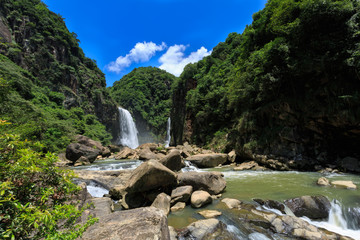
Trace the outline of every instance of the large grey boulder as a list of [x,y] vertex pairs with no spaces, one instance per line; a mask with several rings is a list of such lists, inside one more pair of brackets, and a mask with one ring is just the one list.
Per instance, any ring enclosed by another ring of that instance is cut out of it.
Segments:
[[169,230],[166,215],[159,209],[152,207],[147,207],[145,208],[141,208],[123,211],[117,211],[103,218],[97,223],[90,227],[83,235],[81,239],[84,240],[112,240],[114,239],[129,240],[140,239],[138,240],[155,239],[162,239],[166,240],[170,239]]
[[163,164],[165,166],[173,171],[178,171],[182,169],[185,165],[181,157],[180,151],[176,149],[173,149],[164,157],[159,160],[159,162]]
[[113,202],[110,198],[106,197],[101,197],[103,198],[92,198],[86,202],[91,204],[91,208],[84,211],[81,217],[81,219],[84,223],[87,220],[89,215],[101,219],[108,216],[110,214],[114,211],[114,207]]
[[287,200],[284,201],[285,205],[298,217],[305,216],[310,218],[311,219],[321,219],[328,218],[331,205],[328,199],[324,196],[302,196],[300,197]]
[[84,157],[86,157],[89,161],[91,163],[95,161],[97,157],[97,156],[101,155],[101,151],[99,149],[91,147],[78,143],[72,143],[68,145],[66,149],[66,158],[74,163],[83,156]]
[[179,186],[183,186],[190,185],[193,187],[193,190],[203,190],[208,192],[212,195],[221,193],[226,187],[226,182],[221,173],[217,172],[184,172],[178,174],[178,178]]
[[76,142],[83,145],[93,148],[95,148],[101,151],[101,155],[104,157],[107,157],[111,155],[110,149],[108,147],[104,147],[99,141],[96,141],[86,136],[80,135],[76,135],[75,138]]
[[227,161],[228,157],[229,156],[227,154],[215,153],[212,154],[199,154],[191,156],[186,159],[187,160],[193,163],[199,167],[200,168],[209,168],[218,166],[219,164],[223,164]]
[[141,160],[145,160],[156,159],[159,157],[148,148],[142,148],[144,149],[140,149],[138,155],[139,153],[139,159]]
[[177,175],[172,171],[157,161],[155,160],[150,160],[143,163],[138,167],[134,170],[130,177],[126,187],[126,192],[144,192],[160,188],[160,187],[175,186],[177,182]]
[[154,201],[151,206],[159,209],[163,211],[165,215],[168,215],[170,211],[170,203],[171,197],[164,193],[162,193],[158,195]]
[[177,187],[177,188],[172,190],[171,195],[171,204],[173,205],[178,202],[188,202],[190,198],[193,191],[193,187],[191,186],[180,186],[182,187]]
[[191,198],[191,206],[195,208],[199,208],[203,206],[212,202],[212,200],[211,196],[208,192],[200,190],[192,193]]

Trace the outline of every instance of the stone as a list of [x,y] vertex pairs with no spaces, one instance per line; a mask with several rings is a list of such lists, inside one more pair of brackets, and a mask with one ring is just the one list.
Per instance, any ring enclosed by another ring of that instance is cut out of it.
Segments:
[[236,162],[236,155],[237,157],[235,150],[232,150],[232,151],[228,153],[228,158],[229,162],[233,163]]
[[136,151],[128,147],[124,147],[120,152],[115,155],[115,159],[130,159],[131,157],[132,156],[136,154]]
[[108,145],[109,150],[110,148],[111,153],[117,153],[121,151],[122,147],[117,145],[109,144],[111,145]]
[[96,141],[86,136],[80,135],[76,135],[75,138],[76,142],[83,145],[93,148],[95,148],[99,150],[102,150],[103,146],[102,145],[99,141]]
[[173,206],[171,208],[171,212],[175,212],[183,209],[187,206],[186,205],[184,202],[178,202]]
[[94,208],[90,211],[93,216],[98,218],[102,218],[105,217],[114,211],[114,207],[113,202],[110,198],[106,197],[101,197],[103,198],[94,198],[89,201],[93,204]]
[[281,203],[281,202],[273,200],[268,200],[256,199],[252,199],[259,204],[268,208],[275,209],[279,210],[281,213],[285,214],[285,208],[284,204]]
[[213,195],[219,194],[219,193],[223,192],[226,187],[226,182],[221,173],[217,172],[184,172],[178,174],[178,185],[181,186],[191,185],[193,188],[193,190],[203,190],[208,192]]
[[170,211],[170,203],[171,197],[164,193],[162,193],[158,195],[154,201],[151,206],[159,209],[163,211],[165,215],[168,215]]
[[311,219],[323,219],[328,218],[331,205],[328,199],[324,196],[302,196],[300,197],[287,200],[284,201],[285,205],[296,215],[294,216],[300,217],[305,216],[310,218]]
[[199,167],[200,168],[210,168],[215,167],[226,162],[228,157],[227,154],[215,153],[211,154],[199,154],[191,156],[186,159],[187,160],[193,163]]
[[74,164],[75,167],[80,166],[86,165],[90,165],[91,164],[88,158],[84,156],[81,156]]
[[245,162],[240,164],[239,166],[235,167],[234,168],[235,171],[239,171],[248,170],[254,169],[259,167],[258,163],[255,162],[255,161],[251,161],[249,162]]
[[174,227],[170,226],[167,228],[169,228],[170,240],[177,240],[177,232],[176,232]]
[[139,153],[139,159],[142,160],[147,160],[156,159],[159,157],[148,148],[142,148],[144,149],[140,149],[138,155]]
[[191,186],[180,186],[182,187],[177,187],[177,188],[172,190],[171,195],[171,204],[174,204],[178,202],[188,202],[190,198],[193,191],[193,187]]
[[357,186],[351,181],[332,181],[331,184],[332,186],[342,188],[353,189],[357,189]]
[[224,199],[220,201],[226,204],[225,205],[230,209],[237,208],[239,208],[241,204],[241,201],[236,199],[228,198],[224,198]]
[[212,200],[211,196],[208,192],[200,190],[193,192],[191,196],[191,206],[195,208],[199,208],[203,206],[212,202]]
[[130,210],[118,211],[114,212],[103,218],[97,223],[88,228],[83,235],[81,239],[84,240],[108,240],[119,239],[123,240],[144,239],[170,239],[169,228],[168,228],[166,215],[159,209],[152,207],[147,207],[145,208],[141,208]]
[[176,149],[172,150],[170,150],[168,154],[164,157],[159,160],[160,164],[161,163],[168,168],[173,171],[180,171],[185,165],[181,157],[180,151]]
[[109,148],[107,147],[103,147],[102,150],[101,154],[103,158],[104,157],[109,157],[111,154],[111,152]]
[[137,149],[148,149],[153,152],[159,147],[159,145],[155,143],[146,143],[144,144],[143,144],[137,147]]
[[219,211],[215,210],[205,210],[198,212],[198,213],[205,218],[214,218],[222,215],[223,214]]
[[72,143],[68,145],[66,149],[66,158],[71,161],[75,163],[79,158],[83,156],[87,158],[91,163],[95,161],[97,157],[97,156],[101,154],[101,152],[99,149],[90,147],[82,144],[76,143]]
[[172,171],[157,161],[155,160],[150,160],[143,163],[133,171],[129,179],[126,189],[127,192],[144,192],[160,188],[160,187],[175,186],[177,182],[177,175]]
[[330,183],[328,179],[324,177],[320,177],[317,181],[317,185],[324,186],[330,186]]

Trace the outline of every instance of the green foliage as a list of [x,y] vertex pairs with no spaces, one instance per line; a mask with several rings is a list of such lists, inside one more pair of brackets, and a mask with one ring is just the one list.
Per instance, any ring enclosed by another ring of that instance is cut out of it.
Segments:
[[90,218],[85,224],[78,224],[77,219],[81,216],[83,209],[78,210],[75,205],[68,204],[68,200],[79,190],[77,186],[70,181],[74,176],[71,171],[57,168],[54,164],[57,160],[56,155],[51,153],[42,154],[43,145],[26,140],[22,141],[18,135],[3,134],[6,122],[1,120],[0,125],[1,134],[0,137],[0,239],[76,239],[85,231],[87,227],[94,223],[96,219]]
[[[195,64],[188,65],[173,87],[173,96],[182,96],[181,92],[185,90],[187,124],[191,123],[191,140],[197,144],[208,144],[217,136],[217,132],[228,128],[236,137],[230,140],[234,146],[247,144],[252,148],[259,146],[266,146],[277,138],[285,125],[298,124],[300,131],[304,131],[305,122],[323,116],[328,122],[336,122],[339,118],[348,125],[355,126],[360,117],[359,109],[355,107],[360,103],[359,94],[360,84],[359,71],[360,27],[359,23],[360,5],[358,1],[352,0],[341,1],[329,0],[322,1],[314,0],[269,0],[264,9],[253,15],[253,23],[247,27],[242,34],[230,33],[225,42],[215,47],[211,55]],[[182,100],[174,98],[172,108],[177,109]],[[182,112],[177,112],[176,118],[181,119]]]
[[119,105],[127,109],[134,115],[136,120],[145,120],[147,124],[156,135],[165,134],[167,120],[170,114],[170,108],[171,104],[170,97],[171,91],[170,91],[172,83],[175,81],[176,77],[163,70],[153,67],[142,68],[144,67],[135,69],[120,80],[114,83],[113,87],[109,88],[113,98]]

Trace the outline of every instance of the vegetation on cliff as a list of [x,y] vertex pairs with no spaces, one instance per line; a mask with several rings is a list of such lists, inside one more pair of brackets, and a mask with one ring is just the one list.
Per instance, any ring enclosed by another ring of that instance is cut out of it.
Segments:
[[45,150],[56,151],[63,149],[70,141],[72,136],[76,134],[82,134],[106,143],[111,139],[111,135],[105,130],[104,124],[109,132],[116,124],[116,106],[106,90],[106,85],[104,75],[98,68],[95,62],[85,56],[79,45],[79,41],[74,33],[69,32],[61,16],[48,10],[45,4],[38,0],[0,0],[0,75],[3,94],[1,98],[0,117],[13,123],[8,131],[21,134],[23,138],[41,141],[45,145]]
[[173,137],[173,143],[178,144],[184,139],[203,145],[227,142],[221,147],[226,151],[236,148],[240,153],[245,150],[278,155],[300,160],[308,157],[316,159],[333,158],[359,154],[357,144],[360,138],[359,127],[360,112],[358,107],[360,103],[359,91],[360,87],[360,3],[354,0],[337,1],[331,0],[322,1],[312,0],[269,0],[264,9],[253,15],[253,23],[247,27],[242,34],[230,33],[226,41],[216,46],[210,56],[197,63],[188,65],[173,87],[173,127],[180,127]]
[[165,135],[166,131],[166,126],[167,120],[170,115],[171,99],[170,101],[171,93],[171,84],[175,81],[176,77],[166,71],[153,67],[143,67],[132,70],[133,71],[126,75],[120,80],[115,82],[113,86],[109,89],[113,98],[118,104],[131,112],[137,123],[145,121],[147,126],[150,130],[150,131],[156,135]]

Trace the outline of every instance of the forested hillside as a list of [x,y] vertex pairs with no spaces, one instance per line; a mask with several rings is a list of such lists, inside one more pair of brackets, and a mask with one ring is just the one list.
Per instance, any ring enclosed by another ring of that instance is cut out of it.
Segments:
[[115,103],[106,91],[105,77],[94,61],[86,57],[79,45],[79,41],[74,33],[69,32],[61,16],[52,12],[39,0],[0,0],[0,63],[1,98],[0,117],[12,123],[11,132],[20,133],[23,138],[42,141],[48,150],[56,151],[64,148],[70,141],[72,136],[76,134],[83,134],[107,143],[113,137],[106,130],[116,135],[117,129],[117,111]]
[[141,67],[134,70],[115,83],[110,89],[111,94],[113,98],[118,104],[131,112],[135,119],[137,127],[141,135],[147,132],[154,134],[154,137],[165,137],[167,120],[170,116],[171,98],[171,85],[176,79],[176,77],[166,71],[153,67]]
[[225,151],[229,151],[234,148],[245,158],[253,153],[270,154],[294,160],[301,166],[333,161],[348,156],[359,156],[360,130],[360,5],[358,1],[352,0],[337,1],[329,0],[322,1],[312,0],[269,0],[264,9],[253,15],[253,23],[247,27],[242,34],[230,33],[226,41],[217,45],[210,56],[197,63],[188,65],[176,83],[173,92],[173,107],[172,114],[173,144],[179,144],[186,140],[196,144],[205,145]]

